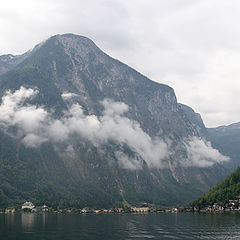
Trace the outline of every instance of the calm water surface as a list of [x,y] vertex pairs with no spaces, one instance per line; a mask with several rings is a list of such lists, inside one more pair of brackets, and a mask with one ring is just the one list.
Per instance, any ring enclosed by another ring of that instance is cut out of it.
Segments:
[[169,213],[147,214],[98,214],[100,215],[88,214],[84,215],[78,214],[43,214],[24,213],[20,214],[0,214],[0,240],[14,239],[29,240],[58,240],[99,239],[103,240],[116,239],[201,239],[240,239],[240,214],[203,214],[181,213],[175,214]]

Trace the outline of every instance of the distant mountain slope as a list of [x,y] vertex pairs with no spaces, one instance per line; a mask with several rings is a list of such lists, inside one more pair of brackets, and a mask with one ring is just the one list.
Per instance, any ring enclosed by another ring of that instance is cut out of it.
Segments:
[[201,118],[200,114],[194,112],[194,110],[187,106],[182,104],[180,104],[181,109],[183,110],[187,117],[198,130],[201,136],[210,141],[213,147],[217,149],[223,154],[230,157],[231,159],[232,160],[222,164],[226,167],[228,172],[232,172],[240,166],[240,147],[239,149],[240,143],[240,123],[234,123],[227,126],[221,126],[214,128],[205,128],[205,126]]
[[240,147],[239,149],[240,143],[240,123],[236,123],[226,126],[222,126],[215,128],[211,128],[207,129],[207,130],[209,134],[209,138],[215,148],[219,149],[220,152],[231,157],[232,160],[228,163],[226,163],[226,167],[227,167],[232,171],[236,169],[236,168],[240,166]]
[[26,58],[30,55],[30,52],[27,52],[27,53],[20,55],[15,55],[9,54],[0,56],[0,75],[12,69],[19,64]]
[[231,174],[224,180],[219,183],[207,193],[205,194],[194,202],[193,203],[194,206],[198,206],[203,207],[219,202],[227,202],[234,199],[240,195],[240,169],[239,167],[236,171]]
[[50,205],[67,205],[80,207],[89,206],[111,206],[126,200],[131,203],[146,202],[169,205],[186,203],[200,195],[226,176],[227,172],[221,164],[229,159],[212,148],[210,143],[205,140],[201,131],[205,131],[204,126],[199,127],[200,118],[194,123],[185,112],[194,114],[188,107],[180,106],[171,87],[154,82],[133,69],[104,53],[88,38],[71,34],[55,35],[38,46],[16,65],[9,63],[0,77],[0,127],[2,139],[0,143],[0,163],[2,167],[0,188],[2,198],[0,206],[29,199]]

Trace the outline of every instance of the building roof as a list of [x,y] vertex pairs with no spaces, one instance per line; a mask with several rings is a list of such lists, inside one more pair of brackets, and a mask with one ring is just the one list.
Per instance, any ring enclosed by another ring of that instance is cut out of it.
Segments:
[[31,202],[26,202],[21,206],[33,206],[35,205]]

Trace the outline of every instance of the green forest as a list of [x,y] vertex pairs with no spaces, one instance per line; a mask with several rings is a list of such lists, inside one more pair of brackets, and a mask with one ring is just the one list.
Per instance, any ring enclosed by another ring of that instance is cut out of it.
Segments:
[[196,206],[200,208],[219,202],[226,203],[230,200],[235,198],[235,197],[239,196],[240,192],[240,169],[239,167],[236,171],[229,175],[226,179],[222,181],[213,188],[207,193],[192,203],[193,206]]

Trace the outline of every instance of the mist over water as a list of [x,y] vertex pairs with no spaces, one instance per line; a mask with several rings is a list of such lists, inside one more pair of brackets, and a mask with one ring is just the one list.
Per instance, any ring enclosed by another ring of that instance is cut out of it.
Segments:
[[43,239],[54,240],[69,240],[92,239],[97,240],[126,239],[239,239],[240,233],[240,214],[201,214],[183,213],[173,214],[169,213],[149,214],[98,214],[100,215],[88,214],[84,215],[80,214],[43,214],[24,213],[20,214],[0,214],[0,239],[10,239],[31,240]]

